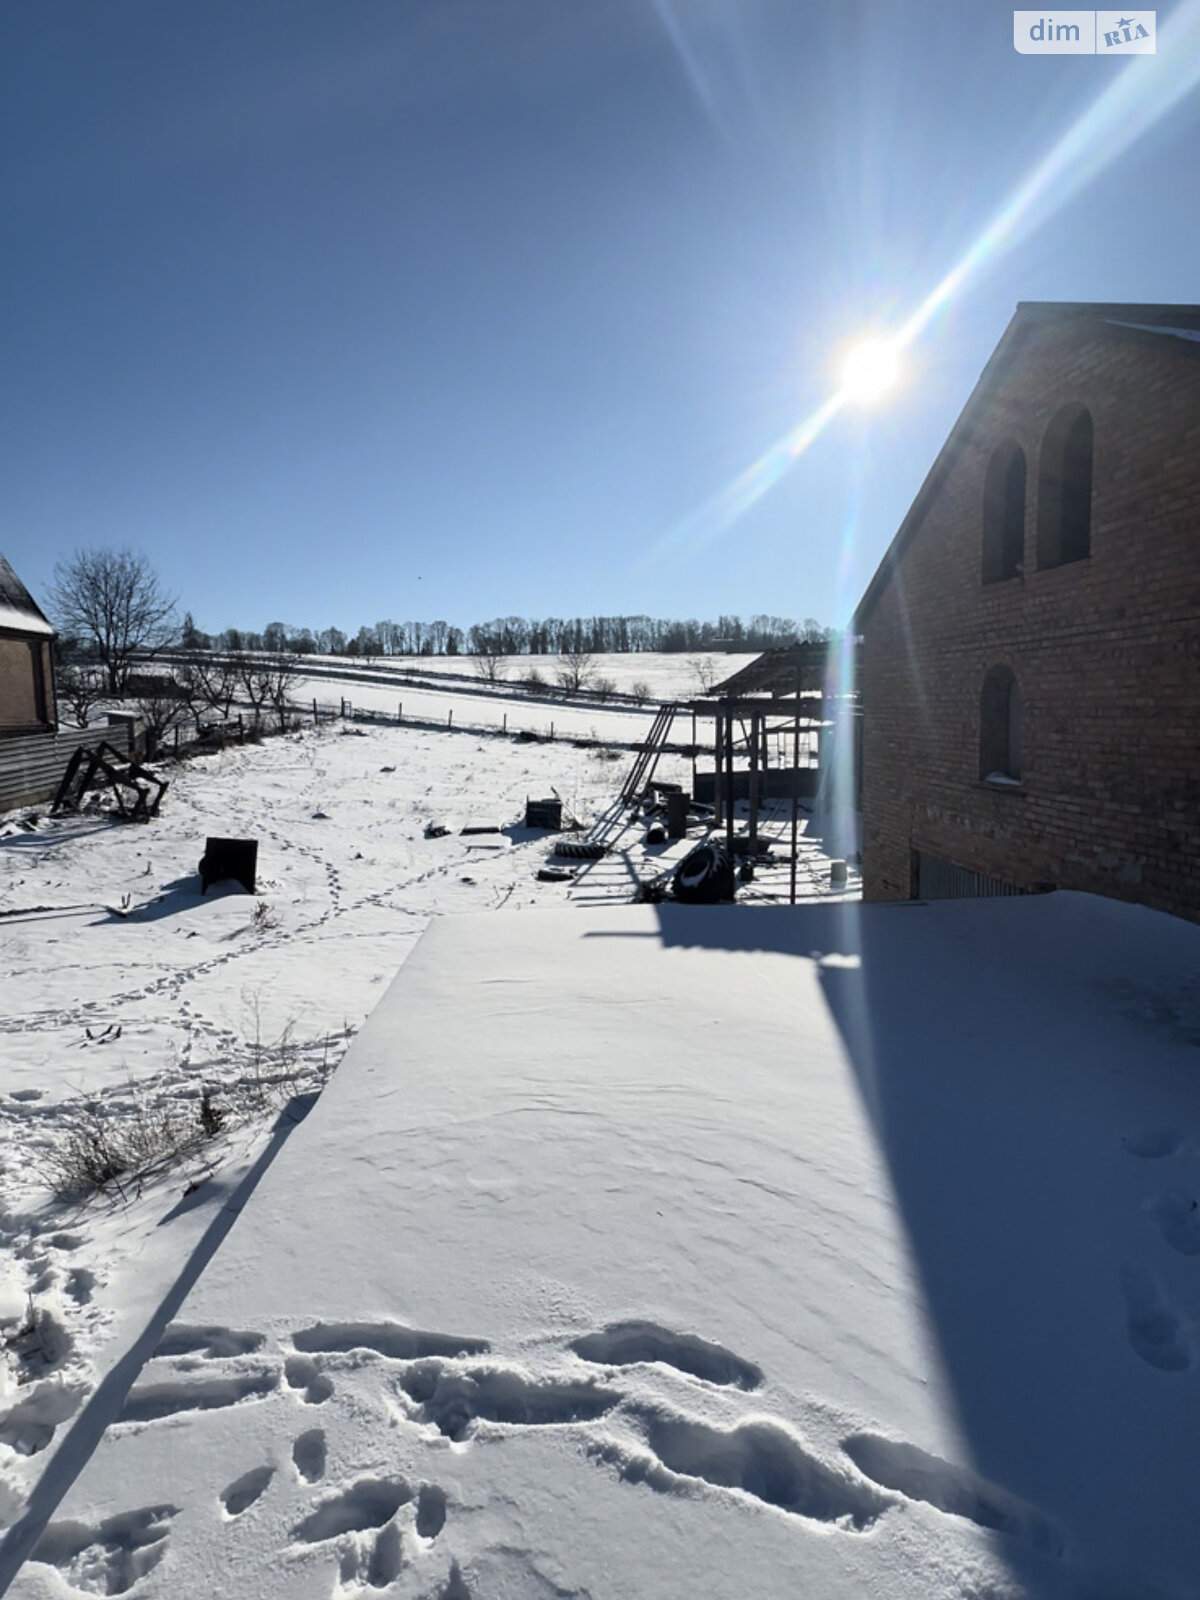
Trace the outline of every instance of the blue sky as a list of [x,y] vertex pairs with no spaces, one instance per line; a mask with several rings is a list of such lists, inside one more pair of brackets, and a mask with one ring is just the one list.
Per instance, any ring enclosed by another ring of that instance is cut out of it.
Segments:
[[[41,1],[5,10],[0,60],[0,545],[35,594],[45,593],[56,560],[85,545],[142,549],[204,629],[444,618],[460,626],[503,613],[848,616],[1019,299],[1196,301],[1200,103],[1165,50],[1170,12],[1159,11],[1160,55],[1130,60],[1016,55],[1011,10],[985,1],[796,0],[199,0],[183,5]],[[1120,116],[1086,172],[1069,164],[907,351],[905,382],[886,404],[841,413],[771,488],[725,527],[702,509],[834,390],[844,342],[910,315],[1089,106],[1125,73],[1148,127],[1121,150],[1136,117]]]

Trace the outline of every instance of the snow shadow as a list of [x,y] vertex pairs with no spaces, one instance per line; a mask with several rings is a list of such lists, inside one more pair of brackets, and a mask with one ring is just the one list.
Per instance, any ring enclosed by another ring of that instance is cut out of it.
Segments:
[[48,819],[45,825],[28,830],[14,831],[0,836],[0,849],[22,852],[41,851],[116,828],[128,825],[119,818],[108,815],[98,816]]
[[201,890],[199,875],[189,875],[170,884],[152,900],[120,910],[111,907],[103,920],[107,922],[126,921],[140,923],[154,922],[201,909],[207,905],[228,897],[250,898],[247,891],[239,884],[231,880],[225,880],[211,885],[206,894]]
[[[24,1515],[9,1529],[0,1544],[0,1594],[4,1593],[45,1531],[59,1505],[88,1462],[108,1427],[120,1417],[139,1373],[159,1349],[169,1324],[230,1230],[234,1222],[293,1131],[315,1105],[316,1094],[297,1096],[281,1111],[267,1145],[201,1237],[181,1271],[134,1344],[108,1372],[74,1422],[30,1496]],[[122,1592],[109,1586],[107,1593]]]
[[[1144,1203],[1147,1164],[1131,1158],[1124,1141],[1164,1112],[1193,1127],[1200,1123],[1200,1060],[1185,1042],[1153,1031],[1113,996],[1188,985],[1200,969],[1200,929],[1159,914],[1090,896],[1062,894],[1006,899],[829,908],[850,960],[817,963],[818,978],[884,1155],[974,1469],[1028,1509],[979,1519],[1030,1596],[1059,1595],[1068,1571],[1073,1595],[1187,1593],[1200,1565],[1200,1533],[1194,1513],[1194,1440],[1200,1424],[1196,1322],[1200,1285],[1177,1238],[1179,1202]],[[815,951],[819,919],[806,911],[797,919]]]
[[[861,907],[858,902],[832,901],[827,904],[740,906],[736,905],[692,906],[664,900],[655,907],[659,929],[658,938],[664,948],[702,948],[731,951],[768,952],[812,959],[833,955],[859,956]],[[628,937],[598,932],[594,937]],[[914,907],[911,914],[919,915],[925,907]]]
[[1200,1431],[1200,1175],[1200,1060],[1190,1022],[1200,997],[1200,927],[1117,901],[1063,891],[1048,895],[977,900],[772,907],[657,907],[658,936],[665,947],[775,953],[811,964],[887,1168],[965,1442],[954,1493],[917,1494],[961,1516],[984,1500],[961,1484],[990,1484],[982,1525],[1031,1600],[1190,1594],[1200,1563],[1200,1524],[1193,1513],[1194,1441]]

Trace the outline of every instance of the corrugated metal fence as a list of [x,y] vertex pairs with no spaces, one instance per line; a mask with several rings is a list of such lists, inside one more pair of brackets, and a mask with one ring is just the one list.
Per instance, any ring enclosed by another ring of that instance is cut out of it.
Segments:
[[978,873],[932,856],[918,850],[915,854],[917,898],[927,900],[950,898],[1013,896],[1027,892],[1007,882]]
[[53,799],[73,753],[81,745],[91,749],[106,741],[125,754],[129,754],[132,729],[129,722],[111,725],[0,739],[0,813],[21,807],[48,803]]

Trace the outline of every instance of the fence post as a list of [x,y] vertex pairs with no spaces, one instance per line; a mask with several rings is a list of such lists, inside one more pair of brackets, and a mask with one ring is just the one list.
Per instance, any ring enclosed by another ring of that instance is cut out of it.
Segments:
[[453,721],[453,709],[450,707],[448,714],[448,729],[452,729]]
[[502,728],[502,732],[506,734],[507,728],[507,712],[504,712],[503,715]]
[[313,708],[313,716],[314,724],[317,724],[318,719],[317,701],[315,695],[312,702]]
[[552,720],[550,727],[550,738],[552,742],[555,737],[555,725]]
[[244,726],[242,713],[239,712],[237,720],[238,724],[238,734],[239,744],[244,744]]
[[403,718],[403,710],[402,701],[398,701],[398,722],[402,722]]

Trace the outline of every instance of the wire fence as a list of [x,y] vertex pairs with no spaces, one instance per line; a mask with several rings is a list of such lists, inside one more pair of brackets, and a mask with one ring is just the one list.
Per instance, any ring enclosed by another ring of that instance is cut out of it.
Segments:
[[[196,715],[150,735],[146,751],[147,756],[199,754],[229,744],[251,742],[305,725],[341,724],[403,727],[407,729],[468,734],[474,737],[512,738],[524,742],[567,742],[579,748],[602,748],[631,751],[640,747],[641,740],[604,737],[597,733],[584,734],[560,727],[553,717],[534,727],[523,723],[510,725],[508,710],[501,711],[499,721],[472,722],[448,706],[445,719],[405,713],[403,701],[397,700],[395,710],[357,705],[343,696],[337,701],[322,701],[315,697],[302,701],[289,699],[282,707],[252,707],[227,717]],[[691,755],[693,746],[669,743],[663,749],[674,754]]]

